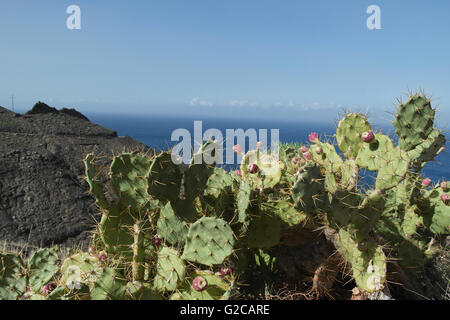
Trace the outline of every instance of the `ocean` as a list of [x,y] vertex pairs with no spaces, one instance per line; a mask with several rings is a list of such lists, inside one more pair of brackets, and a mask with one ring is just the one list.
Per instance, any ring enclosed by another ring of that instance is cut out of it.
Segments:
[[[170,140],[173,131],[180,128],[187,129],[194,137],[194,120],[201,120],[203,132],[211,128],[215,128],[220,130],[225,137],[227,129],[268,129],[269,134],[271,129],[279,129],[279,138],[281,142],[296,142],[307,143],[309,133],[313,132],[317,132],[321,138],[329,139],[333,139],[336,129],[336,124],[332,121],[315,123],[302,121],[297,119],[287,120],[280,120],[275,118],[270,120],[221,118],[185,116],[184,117],[166,116],[103,114],[93,114],[85,113],[91,121],[117,132],[119,136],[129,136],[149,146],[158,150],[165,150],[179,142]],[[436,183],[443,180],[450,180],[450,154],[446,151],[448,147],[447,142],[446,150],[437,156],[434,162],[428,162],[421,174],[430,178]],[[381,130],[395,139],[395,133],[392,126],[385,124],[378,125],[374,124],[374,129],[383,129]],[[268,140],[270,142],[270,133]]]

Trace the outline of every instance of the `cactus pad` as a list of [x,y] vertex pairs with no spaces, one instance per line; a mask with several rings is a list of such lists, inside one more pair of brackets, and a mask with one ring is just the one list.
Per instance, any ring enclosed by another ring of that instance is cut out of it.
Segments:
[[50,282],[59,270],[58,262],[59,260],[58,255],[55,249],[43,248],[36,251],[31,257],[28,262],[28,268],[30,277],[29,280],[29,284],[32,291],[37,292],[45,285]]
[[185,266],[183,260],[179,258],[178,251],[172,248],[164,247],[158,252],[157,257],[157,261],[156,274],[154,280],[154,289],[161,291],[172,291],[176,289],[178,284],[184,280],[185,276]]
[[159,218],[157,223],[158,233],[167,242],[173,245],[184,245],[185,241],[189,228],[188,224],[180,217],[175,214],[170,203],[168,203],[161,209]]
[[186,239],[186,243],[182,257],[184,259],[210,266],[216,264],[220,264],[232,253],[235,240],[231,227],[222,219],[209,217],[203,217],[191,225]]
[[399,137],[399,146],[404,150],[408,151],[420,144],[429,136],[433,129],[433,127],[435,112],[431,106],[431,102],[424,95],[411,95],[406,102],[400,104],[396,118],[393,122],[396,132]]
[[340,149],[344,154],[349,159],[357,157],[359,151],[363,144],[361,137],[362,133],[366,132],[371,130],[371,127],[367,120],[366,116],[362,114],[356,113],[349,113],[339,122],[336,133],[337,142]]

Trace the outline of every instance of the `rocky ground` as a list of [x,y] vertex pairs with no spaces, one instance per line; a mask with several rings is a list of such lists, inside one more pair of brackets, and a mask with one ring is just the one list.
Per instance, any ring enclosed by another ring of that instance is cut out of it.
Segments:
[[100,216],[94,204],[94,199],[87,193],[88,187],[86,182],[82,179],[84,168],[82,161],[87,153],[94,152],[105,157],[105,162],[112,154],[127,150],[138,150],[147,149],[145,145],[129,137],[118,137],[116,132],[92,123],[80,113],[72,109],[57,110],[39,102],[26,114],[18,114],[0,107],[0,242],[21,245],[27,243],[32,246],[48,246],[54,244],[69,246],[87,243],[93,221]]

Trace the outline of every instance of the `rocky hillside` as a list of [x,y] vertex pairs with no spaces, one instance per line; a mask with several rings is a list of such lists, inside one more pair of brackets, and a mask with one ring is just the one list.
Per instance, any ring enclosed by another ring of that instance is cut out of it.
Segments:
[[104,156],[105,162],[115,153],[125,150],[136,150],[147,149],[145,145],[129,137],[118,137],[116,132],[90,122],[85,116],[73,109],[56,110],[39,101],[30,111],[24,114],[18,114],[0,107],[0,240],[20,245],[26,243],[36,246],[46,246],[54,244],[71,245],[86,243],[93,221],[99,217],[93,199],[87,192],[88,186],[82,178],[84,171],[82,160],[87,153],[93,152]]

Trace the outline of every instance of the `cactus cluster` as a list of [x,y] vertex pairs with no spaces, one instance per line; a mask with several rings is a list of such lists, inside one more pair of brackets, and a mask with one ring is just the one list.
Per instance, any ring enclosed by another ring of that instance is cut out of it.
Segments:
[[[338,124],[336,134],[337,147],[329,141],[325,143],[316,132],[309,136],[310,146],[282,146],[278,156],[262,151],[260,145],[246,153],[238,170],[229,172],[221,168],[197,161],[212,142],[205,143],[189,165],[173,163],[170,151],[152,155],[125,152],[114,157],[110,167],[100,167],[92,153],[85,158],[85,178],[102,214],[88,252],[76,252],[61,260],[53,249],[42,249],[34,253],[26,263],[16,254],[0,254],[0,299],[225,299],[234,298],[239,290],[237,278],[244,283],[251,277],[259,277],[260,272],[276,273],[278,260],[277,250],[287,252],[300,243],[312,255],[317,242],[315,230],[323,230],[330,245],[336,247],[337,255],[319,257],[315,266],[305,258],[299,262],[306,269],[313,269],[313,291],[324,293],[333,285],[333,276],[341,266],[349,266],[359,292],[377,295],[388,288],[390,257],[407,274],[412,283],[418,281],[425,262],[435,253],[442,236],[450,233],[449,181],[433,186],[431,180],[422,178],[419,171],[445,147],[445,137],[434,126],[434,112],[428,99],[422,95],[413,95],[404,103],[400,104],[394,124],[398,137],[398,144],[388,136],[373,130],[365,115],[358,113],[348,113]],[[365,170],[376,172],[376,180],[370,188],[361,185],[361,173]],[[234,146],[233,151],[242,154],[242,146]]]

